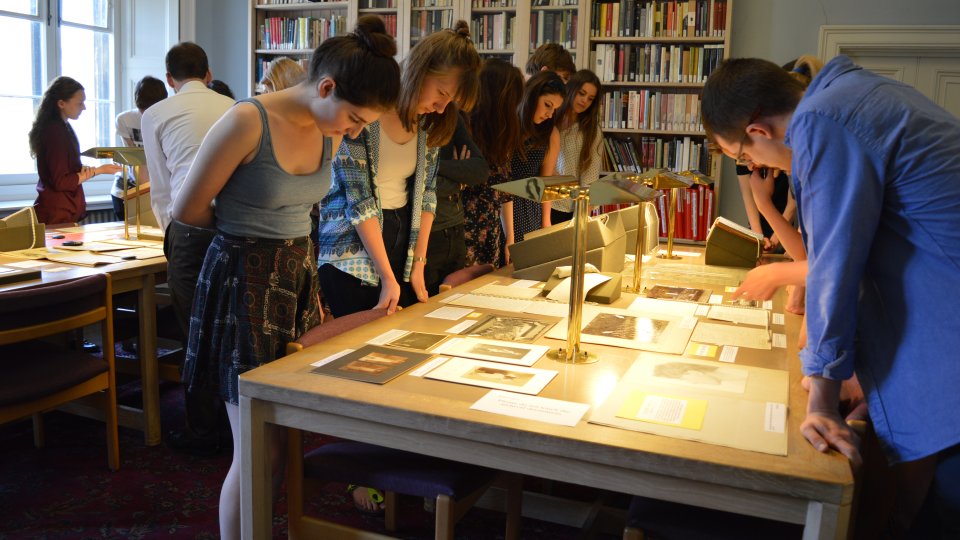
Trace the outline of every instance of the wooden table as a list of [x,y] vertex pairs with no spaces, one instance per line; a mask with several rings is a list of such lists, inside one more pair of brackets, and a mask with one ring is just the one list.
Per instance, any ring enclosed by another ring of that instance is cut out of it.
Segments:
[[[855,483],[847,460],[837,453],[827,455],[817,452],[801,437],[798,427],[805,414],[806,394],[802,389],[795,342],[800,318],[786,313],[788,348],[769,351],[740,349],[737,363],[789,370],[788,455],[783,457],[664,437],[581,422],[574,429],[470,410],[469,406],[489,390],[403,375],[383,386],[309,374],[309,364],[346,348],[355,348],[375,336],[393,328],[440,332],[456,323],[422,316],[440,306],[438,300],[448,295],[468,291],[495,280],[511,282],[506,273],[488,275],[420,304],[244,374],[240,379],[242,487],[242,533],[244,538],[270,538],[272,519],[270,468],[265,445],[265,425],[274,424],[555,480],[805,525],[804,538],[842,538],[846,537]],[[597,364],[569,365],[542,358],[535,366],[560,372],[540,396],[598,405],[636,357],[637,351],[601,346],[587,346],[601,358]],[[634,296],[625,294],[614,306],[627,306]],[[776,300],[774,312],[782,312],[782,298]],[[542,340],[555,348],[562,342]]]
[[[162,257],[143,260],[128,261],[97,267],[89,267],[52,263],[51,266],[68,267],[69,270],[51,272],[43,271],[40,279],[0,285],[0,290],[8,290],[67,280],[107,272],[111,277],[113,293],[118,294],[133,291],[137,292],[138,330],[138,349],[142,390],[142,410],[127,406],[119,406],[118,412],[120,425],[144,431],[145,445],[151,446],[161,444],[160,406],[159,401],[159,371],[157,355],[157,331],[155,285],[166,281],[166,260]],[[58,234],[58,229],[47,230],[47,246],[52,247],[68,239],[83,239],[83,233],[70,233],[63,239],[52,239],[51,235]],[[0,253],[0,264],[24,261]],[[103,224],[85,227],[90,230],[103,230]],[[118,233],[122,238],[122,224],[118,224]]]

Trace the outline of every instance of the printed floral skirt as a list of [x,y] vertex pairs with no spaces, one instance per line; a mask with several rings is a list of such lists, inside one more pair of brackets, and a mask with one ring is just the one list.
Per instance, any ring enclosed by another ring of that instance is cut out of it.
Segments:
[[188,389],[199,387],[218,389],[221,397],[229,403],[238,404],[238,378],[240,374],[283,356],[287,344],[320,323],[316,261],[310,239],[306,237],[283,240],[244,238],[218,233],[208,250],[198,281],[191,317],[188,344],[184,366],[183,379]]

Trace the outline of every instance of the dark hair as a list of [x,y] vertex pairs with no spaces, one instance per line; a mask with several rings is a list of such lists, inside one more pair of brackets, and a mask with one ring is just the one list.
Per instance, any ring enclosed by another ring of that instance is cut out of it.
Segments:
[[523,96],[523,77],[519,69],[508,62],[495,58],[490,58],[485,61],[479,75],[479,96],[476,106],[468,117],[471,133],[474,141],[489,164],[498,168],[504,168],[509,165],[512,152],[520,146],[520,122],[516,111]]
[[159,79],[149,75],[144,77],[135,85],[134,98],[135,105],[140,111],[144,111],[154,104],[164,99],[168,96],[168,92],[165,83]]
[[576,67],[572,57],[571,53],[562,46],[556,43],[547,43],[538,47],[531,55],[526,64],[525,69],[527,75],[532,76],[539,72],[544,68],[550,71],[564,71],[572,74],[576,71]]
[[63,121],[58,105],[59,100],[67,101],[77,93],[85,89],[79,82],[72,78],[64,76],[59,76],[51,83],[45,91],[37,110],[35,119],[29,132],[29,143],[31,158],[39,155],[42,145],[43,132],[48,124],[53,121]]
[[210,81],[207,85],[208,88],[213,91],[230,98],[235,100],[235,96],[232,91],[228,84],[223,81],[218,79],[215,79]]
[[561,105],[555,114],[555,118],[564,119],[573,106],[574,100],[582,87],[586,84],[591,84],[595,86],[597,93],[596,97],[587,110],[577,115],[576,122],[579,126],[583,139],[578,162],[578,172],[585,170],[591,163],[594,157],[594,148],[593,143],[599,131],[599,105],[602,92],[602,85],[596,74],[590,70],[582,69],[572,75],[566,86],[566,95]]
[[368,107],[384,110],[395,106],[400,90],[400,69],[394,57],[397,51],[396,41],[387,33],[383,20],[374,15],[366,15],[359,18],[353,32],[325,40],[314,52],[310,61],[308,81],[314,84],[326,76],[335,80],[334,96],[359,107]]
[[167,72],[175,81],[183,81],[189,79],[201,79],[205,78],[209,70],[208,58],[203,48],[193,42],[185,41],[173,46],[166,54],[165,63]]
[[540,97],[544,95],[558,95],[562,97],[565,92],[564,84],[559,76],[552,71],[540,71],[528,80],[524,88],[523,98],[518,109],[519,118],[521,127],[521,137],[525,144],[531,144],[535,146],[544,146],[549,142],[549,138],[553,125],[552,119],[545,121],[538,125],[533,120]]
[[759,116],[775,116],[791,112],[797,107],[805,87],[781,67],[768,61],[755,58],[727,59],[709,77],[703,88],[701,110],[704,127],[710,142],[715,143],[716,134],[732,140],[753,119]]
[[[411,133],[420,121],[422,128],[428,131],[428,146],[443,146],[451,139],[456,128],[458,109],[469,112],[475,104],[479,90],[478,74],[480,66],[480,58],[470,38],[469,25],[460,19],[453,29],[445,29],[422,38],[411,50],[403,62],[401,90],[397,105],[398,116],[404,128]],[[441,113],[431,113],[418,117],[417,108],[426,76],[446,74],[455,70],[459,70],[459,80],[453,101],[458,107],[448,108]]]

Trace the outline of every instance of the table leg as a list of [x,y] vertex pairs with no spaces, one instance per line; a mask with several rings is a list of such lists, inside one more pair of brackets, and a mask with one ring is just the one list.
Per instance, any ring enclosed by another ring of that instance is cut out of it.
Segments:
[[843,540],[847,538],[849,521],[850,505],[842,506],[815,501],[809,501],[808,506],[803,536],[803,540],[826,539],[832,539]]
[[143,424],[146,446],[160,445],[162,436],[161,431],[159,395],[159,371],[157,355],[157,331],[155,290],[156,278],[153,273],[143,276],[142,285],[138,291],[138,312],[139,316],[138,341],[142,390],[143,408]]
[[272,492],[270,459],[267,453],[267,442],[266,423],[263,416],[262,403],[242,395],[239,399],[240,414],[241,512],[241,537],[245,540],[252,540],[256,538],[272,538]]

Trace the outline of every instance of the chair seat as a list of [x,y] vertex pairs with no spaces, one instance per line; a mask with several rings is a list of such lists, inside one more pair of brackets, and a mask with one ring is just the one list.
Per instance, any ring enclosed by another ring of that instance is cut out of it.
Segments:
[[439,495],[446,495],[456,500],[469,495],[494,478],[496,472],[489,469],[353,441],[327,443],[305,455],[304,470],[306,477],[375,487],[382,490],[413,496],[435,498]]
[[[0,406],[32,401],[68,389],[109,370],[109,366],[103,359],[86,354],[80,351],[66,350],[50,344],[36,341],[28,341],[0,347],[0,367],[4,374],[0,379]],[[44,358],[44,362],[32,362],[28,359]]]

